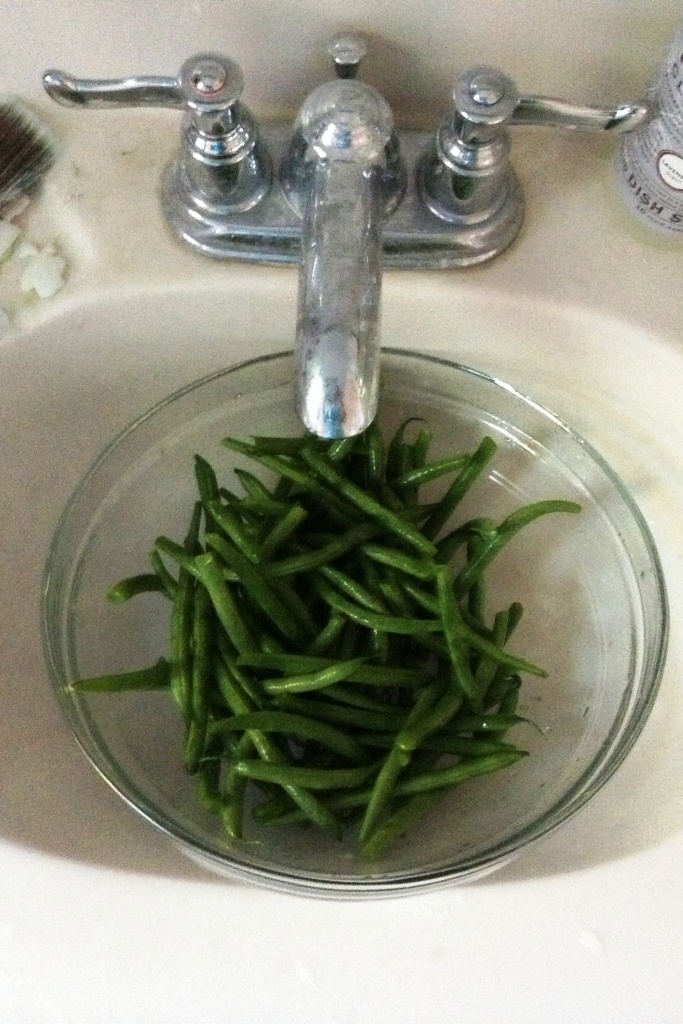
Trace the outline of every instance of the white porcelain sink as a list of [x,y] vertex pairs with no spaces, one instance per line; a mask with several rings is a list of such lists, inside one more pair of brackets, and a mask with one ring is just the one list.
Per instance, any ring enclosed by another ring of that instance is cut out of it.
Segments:
[[683,301],[680,253],[632,230],[611,186],[611,141],[519,131],[516,162],[528,199],[527,224],[512,250],[489,267],[441,274],[388,272],[384,282],[384,343],[440,353],[508,380],[557,412],[600,450],[634,492],[659,547],[669,588],[673,628],[662,690],[644,733],[619,773],[582,814],[494,880],[397,904],[324,905],[219,882],[191,866],[104,787],[73,743],[50,689],[40,642],[39,601],[43,562],[62,505],[100,450],[129,421],[176,388],[225,365],[292,345],[297,271],[213,263],[183,248],[165,228],[156,198],[160,174],[175,144],[176,116],[170,113],[69,113],[45,109],[66,150],[27,226],[41,240],[57,239],[70,261],[69,283],[53,300],[20,310],[15,330],[0,342],[0,604],[3,637],[0,682],[0,1018],[10,1024],[143,1021],[155,1024],[229,1018],[259,1024],[308,1024],[461,1021],[674,1023],[683,993],[679,966],[683,897],[683,702],[681,698],[683,597]]

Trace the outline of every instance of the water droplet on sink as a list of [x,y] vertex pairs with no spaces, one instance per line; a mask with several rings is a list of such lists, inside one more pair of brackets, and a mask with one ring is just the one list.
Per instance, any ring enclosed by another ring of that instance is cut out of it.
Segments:
[[591,930],[581,930],[579,934],[579,941],[582,947],[588,951],[598,956],[604,954],[604,943],[597,933]]

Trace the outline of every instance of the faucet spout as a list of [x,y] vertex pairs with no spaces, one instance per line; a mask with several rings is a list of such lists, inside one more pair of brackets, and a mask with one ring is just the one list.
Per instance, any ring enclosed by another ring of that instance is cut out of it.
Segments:
[[303,222],[297,323],[295,400],[298,414],[307,429],[323,438],[342,438],[359,434],[372,422],[377,408],[379,376],[382,229],[387,201],[387,179],[397,177],[387,155],[393,127],[390,107],[375,89],[356,80],[342,79],[325,84],[311,94],[299,117],[298,148],[298,190]]

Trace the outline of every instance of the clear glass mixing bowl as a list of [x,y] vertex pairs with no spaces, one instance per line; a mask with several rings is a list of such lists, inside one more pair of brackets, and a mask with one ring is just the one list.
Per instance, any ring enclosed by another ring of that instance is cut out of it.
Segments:
[[500,447],[488,475],[475,486],[459,516],[485,514],[499,520],[523,503],[561,496],[581,503],[580,516],[548,516],[521,532],[491,567],[489,589],[498,608],[519,599],[526,609],[513,648],[548,670],[548,679],[525,678],[520,709],[541,728],[518,726],[516,736],[531,755],[508,770],[457,787],[377,862],[363,862],[351,844],[302,827],[252,828],[244,842],[230,842],[217,818],[204,810],[181,763],[182,725],[167,693],[79,694],[65,688],[75,678],[141,667],[166,652],[169,605],[156,595],[141,596],[121,607],[106,602],[106,588],[122,577],[146,570],[150,548],[159,534],[182,538],[195,494],[193,455],[200,452],[229,477],[237,458],[219,444],[224,435],[300,434],[292,406],[292,357],[285,353],[257,359],[215,374],[169,397],[124,431],[99,457],[65,508],[53,541],[46,570],[43,613],[45,648],[57,695],[81,747],[105,780],[137,811],[203,864],[227,875],[286,890],[337,897],[394,895],[476,878],[509,860],[582,808],[618,768],[644,725],[657,691],[667,640],[667,604],[660,564],[649,530],[626,488],[595,450],[555,416],[507,385],[473,369],[423,355],[389,350],[383,352],[380,420],[390,429],[408,416],[422,416],[435,433],[435,455],[474,447],[488,433]]

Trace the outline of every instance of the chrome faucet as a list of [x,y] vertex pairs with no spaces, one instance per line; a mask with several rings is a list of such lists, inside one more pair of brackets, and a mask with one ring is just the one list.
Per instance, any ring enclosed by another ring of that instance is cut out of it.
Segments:
[[334,438],[353,436],[367,428],[375,416],[379,394],[380,314],[383,221],[395,209],[405,190],[405,174],[388,104],[374,88],[355,79],[365,48],[353,38],[339,37],[330,48],[338,78],[317,88],[303,103],[292,141],[282,164],[280,181],[289,203],[302,218],[301,248],[296,335],[295,405],[305,427],[319,436]]
[[215,53],[200,54],[186,61],[177,77],[142,77],[108,81],[76,79],[61,71],[47,71],[42,81],[50,97],[65,105],[90,107],[148,105],[180,107],[184,110],[181,147],[166,176],[161,202],[171,227],[182,240],[213,258],[300,263],[294,390],[295,405],[305,428],[322,437],[341,438],[363,432],[376,414],[379,386],[381,268],[386,267],[441,269],[477,265],[503,252],[515,239],[524,217],[524,199],[510,160],[509,127],[517,124],[590,129],[620,134],[637,128],[654,115],[648,100],[603,110],[539,96],[520,96],[511,80],[496,68],[475,67],[456,80],[451,111],[435,132],[395,131],[389,106],[377,90],[356,79],[365,44],[354,36],[338,36],[329,47],[337,77],[314,90],[304,103],[294,127],[275,123],[259,130],[241,99],[243,77],[236,63]]

